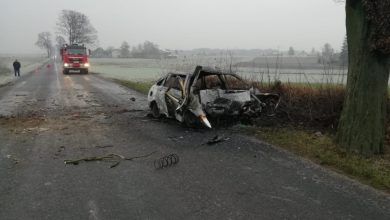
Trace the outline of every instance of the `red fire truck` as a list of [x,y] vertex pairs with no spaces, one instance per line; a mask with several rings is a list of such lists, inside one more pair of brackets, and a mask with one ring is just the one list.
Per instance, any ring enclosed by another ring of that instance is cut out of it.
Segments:
[[88,58],[88,53],[86,47],[83,45],[75,44],[71,44],[73,45],[65,45],[60,49],[60,53],[62,58],[63,64],[63,74],[67,74],[71,71],[77,71],[81,73],[88,74],[89,65]]

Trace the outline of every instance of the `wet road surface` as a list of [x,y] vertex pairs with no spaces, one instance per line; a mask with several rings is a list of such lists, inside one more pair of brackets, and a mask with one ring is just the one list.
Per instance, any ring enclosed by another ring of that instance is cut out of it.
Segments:
[[[334,173],[253,138],[241,135],[236,128],[207,130],[195,130],[186,128],[174,121],[166,120],[158,121],[147,117],[146,96],[94,75],[62,74],[59,64],[52,64],[49,68],[44,67],[0,89],[0,219],[193,219],[390,219],[390,200],[389,196]],[[143,155],[156,151],[152,156],[121,162],[116,168],[108,168],[113,163],[108,161],[81,162],[77,165],[65,165],[64,160],[95,156],[101,156],[113,153],[129,157]],[[167,169],[157,170],[152,166],[155,159],[170,153],[178,154],[181,162]],[[218,134],[230,139],[215,145],[204,145],[207,140]]]

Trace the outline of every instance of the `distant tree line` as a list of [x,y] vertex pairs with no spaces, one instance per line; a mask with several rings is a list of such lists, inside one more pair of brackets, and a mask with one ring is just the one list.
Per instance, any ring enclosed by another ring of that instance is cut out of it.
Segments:
[[99,47],[91,52],[91,57],[102,58],[139,58],[150,59],[169,58],[173,58],[170,51],[164,51],[160,49],[158,45],[154,43],[149,41],[145,41],[145,42],[132,47],[131,47],[127,41],[124,41],[119,48],[109,47],[105,49],[101,47]]

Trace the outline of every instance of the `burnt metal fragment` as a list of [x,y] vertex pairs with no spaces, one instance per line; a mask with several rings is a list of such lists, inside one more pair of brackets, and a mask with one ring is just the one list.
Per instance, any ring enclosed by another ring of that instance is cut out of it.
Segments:
[[162,157],[154,161],[154,166],[156,169],[160,169],[169,167],[178,163],[179,161],[179,156],[176,154],[169,154],[169,155]]

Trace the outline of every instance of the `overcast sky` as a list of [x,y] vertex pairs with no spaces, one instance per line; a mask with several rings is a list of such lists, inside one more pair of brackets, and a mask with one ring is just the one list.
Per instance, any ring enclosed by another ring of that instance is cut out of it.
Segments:
[[119,47],[125,39],[132,46],[147,40],[157,43],[163,49],[222,48],[220,49],[257,48],[261,49],[272,48],[286,51],[290,45],[297,49],[303,49],[309,51],[314,47],[319,50],[324,43],[328,42],[338,51],[345,35],[345,13],[343,4],[336,3],[332,0],[60,0],[0,0],[0,53],[33,53],[41,51],[34,45],[37,38],[37,34],[44,31],[56,32],[56,24],[59,14],[62,9],[76,10],[83,13],[89,17],[92,24],[98,31],[99,45],[105,48],[109,46]]

